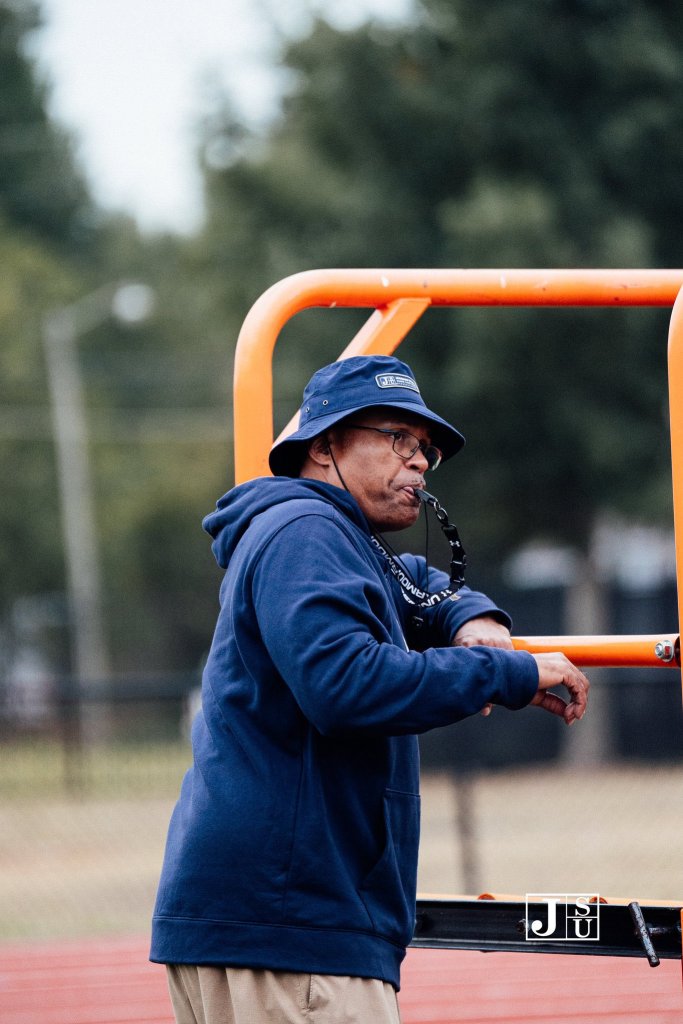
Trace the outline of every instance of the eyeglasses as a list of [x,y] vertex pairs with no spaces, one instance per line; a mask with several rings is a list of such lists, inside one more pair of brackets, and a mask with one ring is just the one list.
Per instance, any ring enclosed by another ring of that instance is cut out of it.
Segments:
[[348,428],[369,430],[389,436],[393,438],[392,446],[395,453],[404,460],[411,459],[419,448],[427,462],[428,470],[436,470],[442,461],[443,454],[439,448],[420,440],[414,435],[406,431],[352,424],[347,423],[344,427]]

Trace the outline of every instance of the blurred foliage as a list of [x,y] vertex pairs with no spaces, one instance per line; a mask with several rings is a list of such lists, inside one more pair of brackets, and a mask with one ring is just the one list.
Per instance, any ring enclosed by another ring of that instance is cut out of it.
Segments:
[[46,400],[46,385],[40,345],[40,306],[61,300],[75,282],[67,269],[34,241],[18,233],[9,233],[0,221],[0,331],[2,338],[0,349],[0,462],[5,483],[0,511],[0,597],[5,603],[22,594],[57,589],[61,584],[61,554],[55,540],[59,534],[58,511],[55,507],[55,466],[49,432],[49,413]]
[[51,311],[69,305],[108,282],[139,280],[155,288],[157,308],[147,321],[131,325],[106,316],[79,341],[79,358],[86,398],[109,635],[116,670],[197,665],[206,644],[215,605],[215,565],[198,523],[229,480],[229,362],[223,317],[213,313],[211,293],[190,244],[173,237],[143,238],[130,218],[105,216],[95,208],[79,170],[72,139],[48,116],[48,91],[30,55],[32,35],[41,24],[37,4],[0,0],[0,329],[0,465],[5,485],[0,513],[0,610],[3,666],[7,672],[38,648],[47,668],[68,669],[64,600],[65,572],[48,388],[42,348],[43,318]]
[[47,85],[36,75],[33,63],[27,53],[27,42],[41,23],[38,5],[30,0],[4,0],[0,5],[0,210],[8,224],[26,229],[73,255],[91,243],[96,208],[89,199],[85,181],[75,162],[71,140],[66,132],[50,120],[47,109]]
[[[209,219],[205,233],[207,248],[218,260],[237,227],[243,260],[242,289],[253,274],[256,292],[288,272],[316,266],[601,266],[658,267],[680,263],[676,225],[680,223],[681,111],[683,17],[668,4],[553,0],[476,4],[470,0],[422,0],[412,25],[390,29],[372,24],[343,33],[319,19],[306,38],[291,43],[283,57],[296,79],[267,138],[247,139],[227,110],[216,122],[205,153],[222,152],[223,166],[206,168]],[[497,559],[514,544],[538,534],[587,546],[596,514],[606,507],[666,522],[670,514],[665,355],[666,317],[660,310],[488,310],[427,315],[404,346],[430,400],[461,424],[471,443],[453,470],[438,480],[445,498],[461,497],[459,514],[474,549]],[[319,324],[300,321],[296,347],[279,366],[280,389],[293,396],[305,379],[303,355],[328,338]]]
[[[47,86],[37,75],[26,44],[41,19],[34,3],[0,0],[0,325],[0,460],[7,485],[0,515],[0,598],[7,623],[19,597],[41,598],[64,587],[54,456],[40,338],[42,316],[111,280],[141,280],[156,289],[156,309],[148,321],[130,326],[110,318],[91,331],[78,349],[86,392],[113,661],[117,669],[195,668],[208,642],[215,612],[218,574],[199,521],[230,483],[230,360],[242,318],[263,289],[289,273],[321,266],[659,267],[680,265],[682,142],[683,10],[669,3],[619,0],[420,1],[409,24],[391,28],[374,22],[344,32],[318,18],[305,36],[284,42],[281,59],[291,84],[276,118],[258,133],[241,124],[227,96],[217,96],[199,129],[198,155],[205,181],[206,222],[193,238],[141,236],[132,220],[96,211],[67,135],[47,114]],[[400,350],[416,371],[429,402],[462,427],[470,444],[433,484],[461,529],[479,581],[511,548],[538,535],[587,547],[596,517],[606,509],[650,521],[669,522],[671,498],[666,411],[666,310],[463,309],[429,312]],[[338,354],[367,314],[339,310],[305,312],[287,326],[275,357],[276,427],[290,419],[309,373]],[[36,642],[39,631],[13,642]]]

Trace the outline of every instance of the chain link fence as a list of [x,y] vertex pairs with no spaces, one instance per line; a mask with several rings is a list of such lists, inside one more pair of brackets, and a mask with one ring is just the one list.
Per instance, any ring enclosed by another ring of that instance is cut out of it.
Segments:
[[[423,825],[419,882],[421,891],[458,894],[584,891],[642,899],[680,899],[683,895],[680,811],[683,795],[683,763],[680,758],[619,757],[583,763],[572,751],[582,724],[566,730],[535,708],[512,714],[497,707],[491,717],[473,720],[423,736]],[[185,733],[191,689],[173,694],[171,686],[165,698],[144,695],[105,706],[109,738],[73,745],[74,728],[5,732],[0,789],[0,940],[143,933],[148,929],[168,820],[191,753]],[[680,713],[668,713],[665,731],[683,752],[683,724]],[[646,689],[655,714],[677,679]],[[509,756],[514,736],[520,757],[502,763],[497,738],[504,735]],[[642,682],[617,684],[620,698],[634,691],[642,704]],[[598,684],[613,698],[615,684]],[[487,762],[487,752],[497,753],[493,764]]]
[[[592,702],[585,720],[571,728],[533,707],[515,713],[501,709],[422,736],[423,820],[419,881],[421,892],[476,895],[482,892],[522,895],[527,892],[589,892],[640,899],[683,899],[683,861],[679,848],[683,832],[678,816],[683,796],[683,723],[679,671],[669,669],[592,672]],[[198,673],[170,676],[123,678],[81,694],[69,678],[45,678],[19,690],[0,684],[0,940],[144,934],[148,930],[168,822],[183,775],[191,761],[188,732],[198,693]],[[656,611],[658,621],[676,621],[672,593]],[[546,594],[542,627],[528,632],[559,632],[549,617]],[[629,608],[619,621],[622,632],[636,629]]]

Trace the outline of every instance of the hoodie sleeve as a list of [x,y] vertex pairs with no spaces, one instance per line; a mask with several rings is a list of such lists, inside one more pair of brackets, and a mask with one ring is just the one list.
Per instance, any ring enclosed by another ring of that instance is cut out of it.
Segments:
[[[425,626],[415,634],[409,622],[416,609],[407,603],[398,592],[400,588],[392,577],[392,585],[397,592],[397,604],[409,644],[421,650],[431,646],[448,646],[460,627],[472,619],[483,616],[491,616],[510,629],[513,623],[509,615],[484,594],[464,586],[458,592],[454,599],[447,599],[432,607],[419,610]],[[425,580],[425,558],[410,554],[402,554],[401,559],[415,580]],[[449,578],[447,574],[430,566],[428,579],[430,592],[437,592],[448,586]]]
[[527,705],[537,690],[538,676],[535,660],[527,653],[485,648],[434,648],[421,652],[407,650],[385,581],[334,518],[313,514],[299,517],[283,526],[262,551],[250,577],[252,598],[263,642],[278,672],[292,692],[306,718],[324,735],[342,735],[359,732],[393,735],[419,733],[476,714],[488,701],[514,709]]

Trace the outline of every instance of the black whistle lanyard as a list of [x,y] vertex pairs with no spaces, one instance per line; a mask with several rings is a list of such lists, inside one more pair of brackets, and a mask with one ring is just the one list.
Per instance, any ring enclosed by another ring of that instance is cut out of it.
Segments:
[[439,592],[433,593],[420,588],[402,564],[395,552],[391,551],[385,541],[372,534],[371,540],[386,560],[393,575],[399,584],[403,598],[410,604],[419,608],[431,607],[448,598],[453,598],[462,587],[465,581],[466,555],[456,526],[449,522],[447,514],[436,497],[421,489],[414,488],[415,495],[426,505],[433,509],[442,531],[451,548],[450,577],[448,586]]

